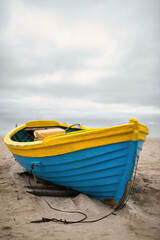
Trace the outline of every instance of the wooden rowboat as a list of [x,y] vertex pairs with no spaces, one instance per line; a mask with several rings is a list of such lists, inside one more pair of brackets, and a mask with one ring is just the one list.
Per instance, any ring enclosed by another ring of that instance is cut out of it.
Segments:
[[128,192],[134,169],[135,166],[147,134],[149,133],[147,126],[139,123],[137,119],[130,119],[128,124],[107,128],[90,128],[75,125],[71,126],[54,121],[47,121],[43,120],[39,121],[33,121],[25,123],[24,125],[14,129],[5,136],[4,141],[7,146],[18,162],[23,167],[28,171],[32,170],[33,174],[39,178],[45,180],[67,187],[86,194],[101,200],[110,200],[112,204],[117,205],[127,196],[126,191]]

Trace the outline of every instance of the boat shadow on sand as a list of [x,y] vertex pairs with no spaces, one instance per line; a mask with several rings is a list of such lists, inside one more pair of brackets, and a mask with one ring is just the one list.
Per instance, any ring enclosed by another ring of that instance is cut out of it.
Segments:
[[30,173],[26,171],[24,172],[16,173],[17,177],[17,178],[22,184],[28,193],[38,196],[64,197],[75,197],[80,193],[76,191],[69,188],[48,182],[49,181],[42,180],[38,178],[34,175],[30,174]]
[[[65,198],[63,197],[73,198],[82,193],[72,189],[59,185],[40,179],[27,171],[22,171],[24,172],[19,171],[21,172],[16,172],[14,175],[15,179],[18,180],[18,183],[21,184],[26,191],[27,192],[36,196],[56,197],[60,197]],[[125,206],[125,202],[128,197],[129,200],[130,196],[132,198],[133,193],[135,194],[139,192],[140,190],[137,189],[138,187],[137,183],[136,185],[136,189],[130,189],[131,185],[131,182],[128,182],[130,183],[126,186],[126,190],[121,201],[117,207],[117,209],[121,209]],[[98,200],[109,207],[113,207],[109,200],[103,201]],[[137,196],[134,196],[134,200],[136,197]],[[129,197],[128,195],[129,193]]]

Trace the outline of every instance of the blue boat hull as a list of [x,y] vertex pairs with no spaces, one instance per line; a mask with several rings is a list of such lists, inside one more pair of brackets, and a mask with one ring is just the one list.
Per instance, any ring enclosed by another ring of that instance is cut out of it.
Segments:
[[138,141],[131,141],[112,144],[104,146],[96,147],[65,154],[55,156],[45,157],[29,157],[19,156],[14,154],[14,156],[21,166],[30,172],[33,162],[35,165],[33,170],[33,174],[42,179],[52,182],[56,184],[65,186],[86,194],[98,199],[104,200],[105,199],[115,199],[118,205],[124,193],[127,183],[127,182],[131,180],[135,165],[144,141],[140,140]]

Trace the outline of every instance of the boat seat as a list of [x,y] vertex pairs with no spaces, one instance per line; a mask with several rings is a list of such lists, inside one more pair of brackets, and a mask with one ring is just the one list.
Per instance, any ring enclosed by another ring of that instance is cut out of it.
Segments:
[[65,130],[59,127],[54,127],[56,128],[52,128],[40,130],[35,130],[34,133],[34,140],[37,141],[43,140],[44,138],[48,136],[61,134],[65,133]]

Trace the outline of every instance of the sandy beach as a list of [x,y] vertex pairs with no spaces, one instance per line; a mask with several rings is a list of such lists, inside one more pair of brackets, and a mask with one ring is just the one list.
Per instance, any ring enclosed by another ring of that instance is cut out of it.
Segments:
[[[63,219],[76,220],[82,217],[77,214],[71,214],[61,213],[51,210],[42,198],[29,194],[24,187],[24,183],[20,179],[19,174],[25,171],[15,160],[3,142],[3,137],[0,137],[0,239],[6,240],[13,239],[22,240],[27,239],[32,240],[39,240],[43,239],[48,240],[98,240],[96,239],[105,240],[136,240],[151,239],[160,240],[160,138],[148,138],[143,147],[138,165],[137,175],[133,191],[129,200],[124,208],[116,212],[116,215],[112,215],[105,219],[95,223],[82,223],[69,225],[65,225],[61,223],[50,222],[46,223],[31,223],[29,222],[44,217],[52,218],[55,217]],[[81,211],[87,214],[89,220],[97,219],[111,212],[112,209],[98,200],[89,197],[83,194],[73,197],[43,197],[54,207],[64,210],[68,210]]]

